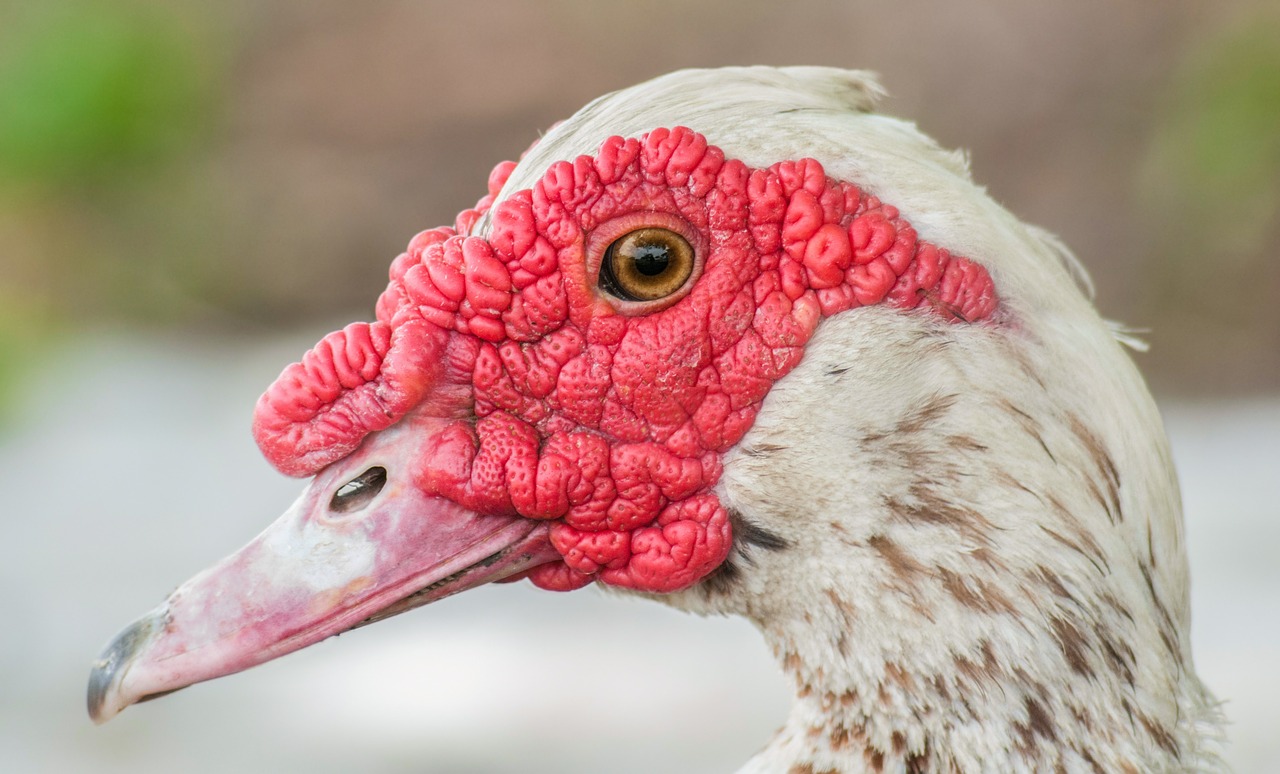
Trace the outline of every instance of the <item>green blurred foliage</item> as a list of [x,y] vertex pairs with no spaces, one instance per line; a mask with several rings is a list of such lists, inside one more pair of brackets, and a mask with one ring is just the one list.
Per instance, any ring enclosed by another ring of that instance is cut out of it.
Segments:
[[8,186],[39,186],[110,182],[111,175],[161,162],[189,149],[208,124],[215,70],[197,21],[166,6],[138,3],[61,0],[20,5],[8,18],[0,35],[0,178]]
[[40,2],[0,1],[0,415],[11,400],[20,377],[66,319],[150,306],[150,297],[130,282],[172,255],[181,239],[175,217],[173,234],[137,226],[178,207],[216,128],[225,69],[216,15],[196,3],[164,3],[139,0],[47,0]]
[[1175,78],[1164,120],[1153,145],[1146,178],[1148,198],[1159,207],[1191,208],[1201,216],[1208,215],[1227,228],[1231,245],[1242,252],[1254,249],[1275,224],[1280,206],[1280,15],[1271,14],[1247,19],[1195,52]]
[[1148,258],[1148,279],[1154,291],[1146,294],[1145,318],[1156,332],[1156,345],[1176,347],[1193,356],[1200,376],[1180,375],[1218,391],[1272,380],[1280,344],[1280,264],[1272,258],[1276,241],[1280,239],[1280,12],[1268,9],[1242,15],[1190,53],[1172,77],[1162,116],[1151,142],[1141,177],[1141,196],[1157,236]]

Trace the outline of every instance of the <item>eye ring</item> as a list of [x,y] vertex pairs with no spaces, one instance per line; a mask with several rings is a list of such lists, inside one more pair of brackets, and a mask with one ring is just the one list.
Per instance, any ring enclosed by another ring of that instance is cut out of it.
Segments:
[[685,296],[701,274],[706,243],[699,231],[677,216],[663,212],[649,211],[630,213],[602,224],[593,230],[588,240],[588,277],[595,277],[598,295],[621,313],[629,315],[647,314],[670,306]]

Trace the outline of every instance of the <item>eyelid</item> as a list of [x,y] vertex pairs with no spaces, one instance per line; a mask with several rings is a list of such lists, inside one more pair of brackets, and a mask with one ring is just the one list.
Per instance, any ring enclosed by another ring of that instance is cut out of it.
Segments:
[[[629,316],[639,316],[658,311],[674,304],[686,295],[700,276],[707,251],[707,243],[701,232],[679,216],[664,211],[637,211],[616,217],[602,223],[592,230],[586,240],[586,277],[597,297],[602,298],[620,313]],[[688,278],[680,289],[665,297],[649,301],[630,301],[614,297],[601,291],[599,278],[602,259],[609,246],[617,239],[632,231],[647,227],[667,229],[681,236],[692,246],[694,253],[694,266]]]

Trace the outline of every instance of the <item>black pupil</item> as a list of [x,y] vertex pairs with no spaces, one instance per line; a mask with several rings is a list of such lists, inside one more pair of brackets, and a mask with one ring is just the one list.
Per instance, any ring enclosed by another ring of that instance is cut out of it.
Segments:
[[387,471],[382,467],[372,467],[340,487],[331,498],[330,509],[339,513],[346,513],[362,508],[374,499],[386,483]]
[[651,243],[638,245],[633,255],[634,264],[637,271],[641,274],[652,277],[662,274],[668,267],[670,263],[670,250],[666,245]]

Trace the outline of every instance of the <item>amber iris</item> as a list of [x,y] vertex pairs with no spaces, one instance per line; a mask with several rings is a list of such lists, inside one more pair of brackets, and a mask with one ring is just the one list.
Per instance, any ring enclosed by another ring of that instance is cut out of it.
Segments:
[[646,227],[629,232],[611,243],[602,259],[599,284],[604,291],[620,299],[631,301],[653,301],[670,295],[683,287],[693,271],[695,260],[694,249],[684,237],[668,229],[657,227]]

